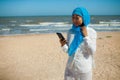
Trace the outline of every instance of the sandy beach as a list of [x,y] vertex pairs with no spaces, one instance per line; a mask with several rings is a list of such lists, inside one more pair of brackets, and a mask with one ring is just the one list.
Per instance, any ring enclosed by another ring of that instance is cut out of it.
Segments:
[[[59,40],[56,34],[36,34],[38,35],[33,35],[5,36],[0,36],[0,80],[63,80],[64,78],[64,72],[68,56],[67,54],[63,52],[60,46],[59,41]],[[95,60],[96,66],[94,70],[93,68],[93,80],[120,80],[120,32],[98,32],[97,45],[97,50],[95,56]],[[65,36],[66,36],[65,32],[64,35]]]

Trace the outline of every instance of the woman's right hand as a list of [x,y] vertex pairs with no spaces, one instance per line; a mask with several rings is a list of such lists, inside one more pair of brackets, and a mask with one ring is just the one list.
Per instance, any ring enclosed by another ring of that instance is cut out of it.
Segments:
[[60,39],[60,43],[62,47],[63,46],[68,42],[64,39],[64,40]]

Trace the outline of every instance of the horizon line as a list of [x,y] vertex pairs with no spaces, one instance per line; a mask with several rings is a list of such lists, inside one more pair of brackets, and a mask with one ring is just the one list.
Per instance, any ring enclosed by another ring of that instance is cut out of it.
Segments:
[[[43,16],[43,17],[48,16],[71,16],[73,15],[13,15],[15,16],[12,15],[10,16],[0,16],[1,17],[38,17],[38,16],[42,17]],[[104,14],[106,15],[89,15],[92,16],[120,16],[120,15],[108,15]]]

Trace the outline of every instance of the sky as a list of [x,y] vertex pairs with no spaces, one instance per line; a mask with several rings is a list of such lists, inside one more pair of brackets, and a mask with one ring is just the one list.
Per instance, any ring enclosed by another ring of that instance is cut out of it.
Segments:
[[85,7],[91,15],[120,15],[120,0],[0,0],[0,16],[33,16],[50,15],[71,15],[74,8],[75,9],[77,7]]

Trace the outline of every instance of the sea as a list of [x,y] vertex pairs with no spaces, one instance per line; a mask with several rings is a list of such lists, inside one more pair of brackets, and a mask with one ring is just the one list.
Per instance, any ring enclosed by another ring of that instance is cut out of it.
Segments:
[[[4,17],[0,17],[0,36],[17,35],[35,34],[50,33],[63,32],[67,32],[72,26],[71,16],[61,15],[63,16],[20,16]],[[91,17],[91,21],[89,25],[87,26],[94,28],[97,32],[101,32],[104,31],[102,32],[115,31],[120,31],[120,15],[92,15]]]

